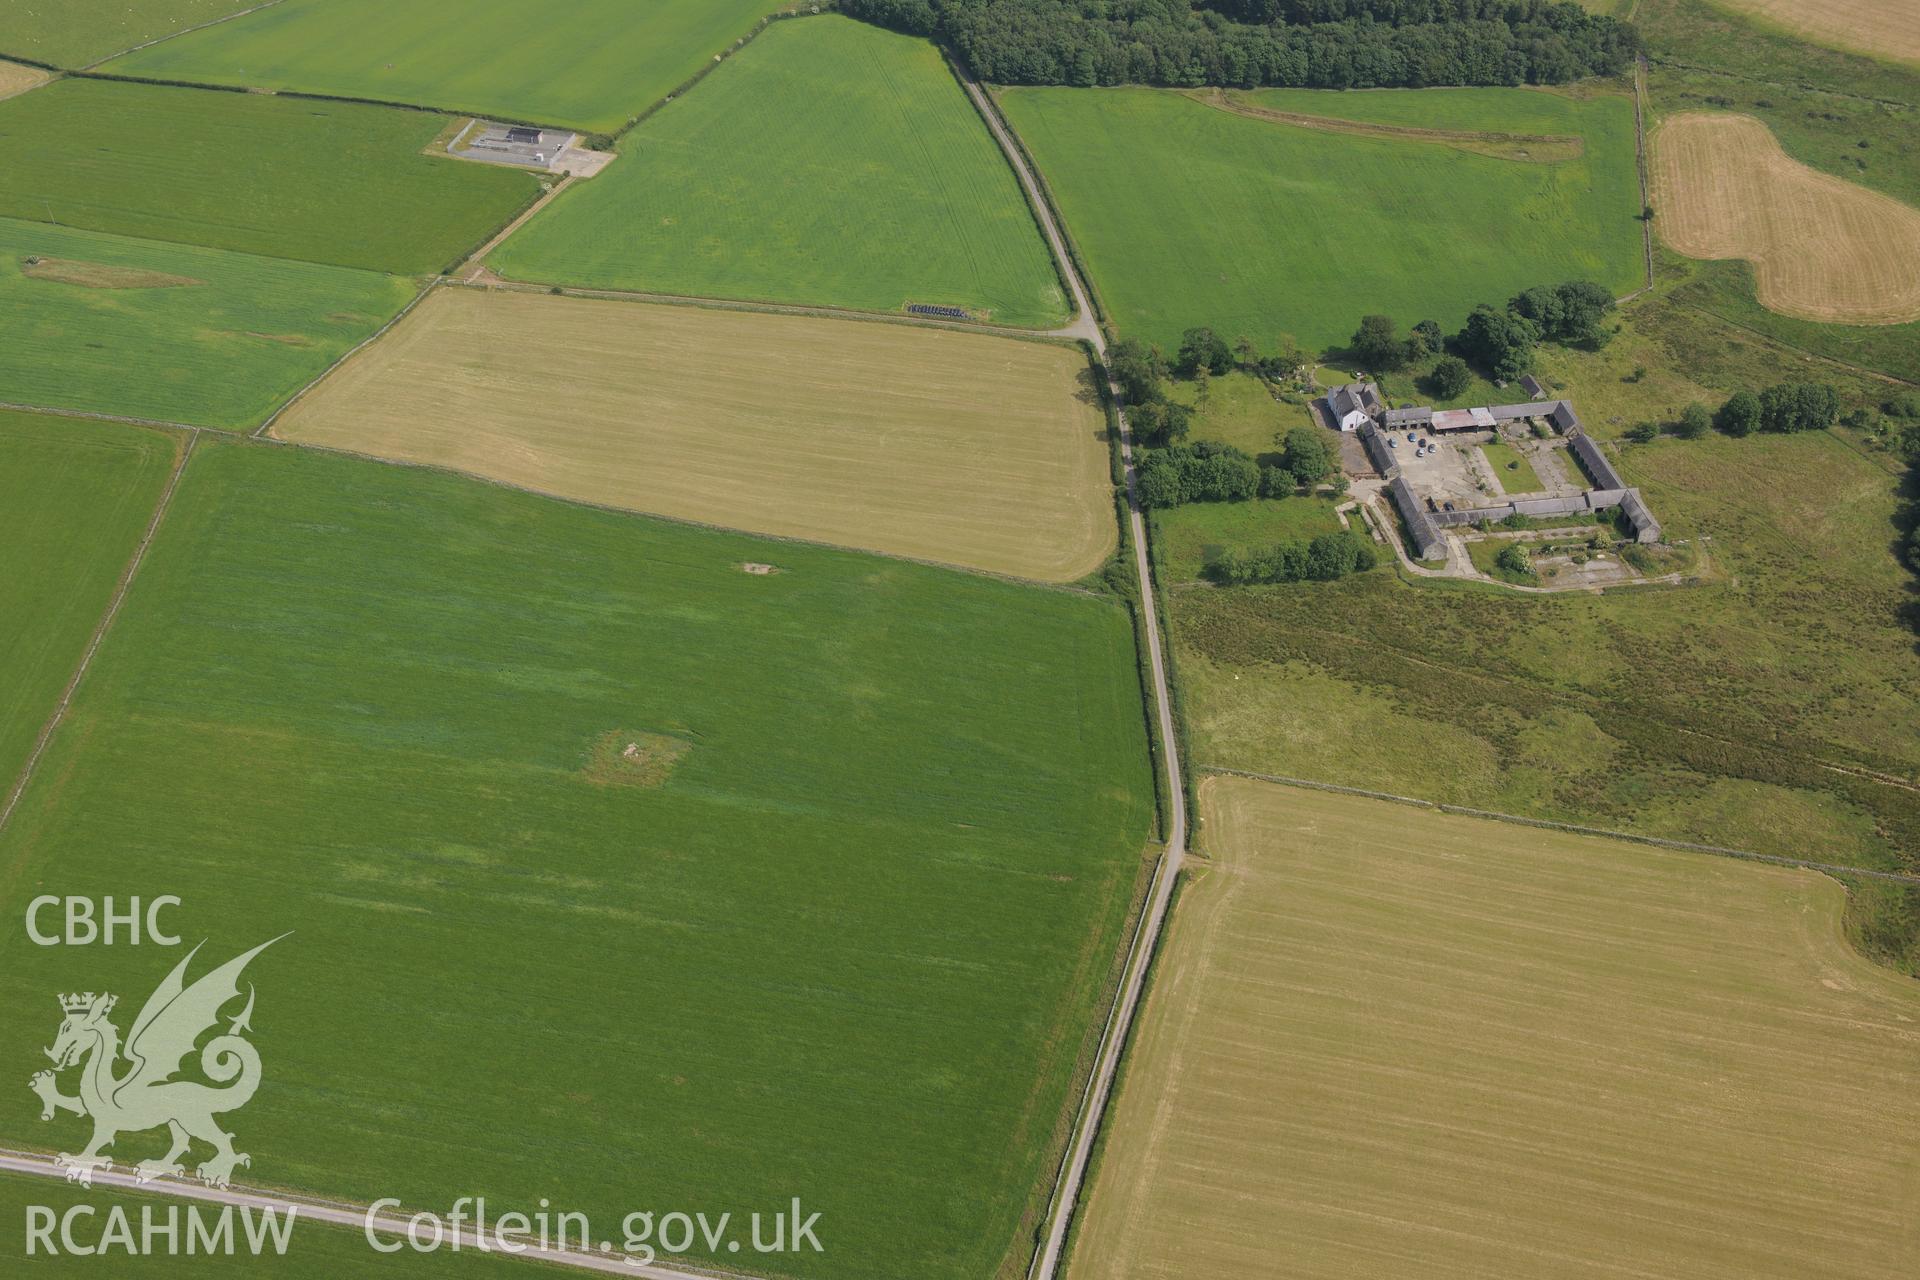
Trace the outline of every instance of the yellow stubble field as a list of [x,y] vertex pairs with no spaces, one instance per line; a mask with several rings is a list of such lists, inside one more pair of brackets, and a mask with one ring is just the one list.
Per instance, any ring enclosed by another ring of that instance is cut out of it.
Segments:
[[1496,1276],[1713,1280],[1871,1280],[1909,1276],[1920,1251],[1920,985],[1866,961],[1841,936],[1842,887],[1822,875],[1540,830],[1236,778],[1209,778],[1201,794],[1210,863],[1179,899],[1071,1259],[1074,1280],[1185,1276],[1458,1280]]
[[1892,324],[1920,319],[1920,211],[1892,198],[1813,169],[1787,156],[1763,121],[1736,113],[1686,112],[1665,119],[1652,137],[1652,167],[1658,233],[1678,252],[1700,259],[1746,258],[1754,264],[1759,303],[1782,314],[1827,323]]
[[1082,353],[1072,347],[895,324],[450,287],[438,289],[389,333],[345,363],[273,424],[277,437],[458,470],[556,496],[760,533],[814,540],[1052,582],[1071,582],[1099,568],[1118,543],[1103,415]]

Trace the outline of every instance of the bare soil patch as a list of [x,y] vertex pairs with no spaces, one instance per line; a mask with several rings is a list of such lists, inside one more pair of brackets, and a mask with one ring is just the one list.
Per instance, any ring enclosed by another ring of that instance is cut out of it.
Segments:
[[757,562],[746,562],[740,566],[742,571],[752,576],[768,576],[778,573],[779,569],[775,565]]
[[1210,89],[1187,91],[1185,95],[1202,104],[1242,116],[1326,132],[1358,135],[1394,140],[1431,143],[1486,156],[1533,163],[1556,163],[1580,158],[1585,144],[1580,136],[1438,129],[1369,122],[1283,111],[1260,106],[1231,91]]
[[135,268],[51,257],[31,256],[22,260],[22,273],[31,278],[58,282],[96,289],[147,289],[203,286],[206,282],[194,278]]
[[1690,112],[1666,118],[1652,137],[1652,167],[1657,230],[1668,244],[1685,255],[1706,259],[1744,258],[1754,265],[1759,303],[1781,314],[1827,323],[1896,324],[1920,319],[1920,211],[1889,197],[1813,169],[1789,157],[1763,121],[1736,113]]
[[348,361],[274,425],[277,436],[449,467],[546,493],[682,519],[950,563],[1044,581],[1073,582],[1100,567],[1117,543],[1104,420],[1082,353],[1070,347],[902,325],[454,287],[437,290],[384,337]]

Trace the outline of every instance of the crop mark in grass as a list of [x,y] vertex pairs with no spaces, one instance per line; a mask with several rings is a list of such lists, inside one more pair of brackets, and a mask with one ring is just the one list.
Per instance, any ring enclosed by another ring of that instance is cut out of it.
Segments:
[[1578,135],[1533,134],[1498,131],[1453,130],[1388,124],[1277,110],[1258,106],[1233,91],[1214,89],[1184,91],[1184,95],[1209,107],[1254,119],[1321,131],[1434,144],[1495,158],[1546,164],[1578,159],[1584,153],[1584,140]]
[[601,735],[592,745],[583,774],[589,781],[602,786],[658,787],[664,784],[680,761],[692,749],[692,744],[683,739],[657,733],[614,730]]
[[204,286],[205,281],[191,277],[87,261],[29,255],[22,259],[22,273],[29,278],[69,284],[92,289],[150,289]]

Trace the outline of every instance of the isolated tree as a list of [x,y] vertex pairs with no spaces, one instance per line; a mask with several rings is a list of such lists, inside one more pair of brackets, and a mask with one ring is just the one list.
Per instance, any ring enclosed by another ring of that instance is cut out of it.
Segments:
[[1139,403],[1154,398],[1167,371],[1161,353],[1138,339],[1127,338],[1115,342],[1108,352],[1108,367],[1129,403]]
[[1233,364],[1232,352],[1227,342],[1208,327],[1198,327],[1185,330],[1173,363],[1174,372],[1179,376],[1189,378],[1204,366],[1212,374],[1221,375],[1231,371]]
[[1294,334],[1282,332],[1276,340],[1276,354],[1265,363],[1264,368],[1268,375],[1275,380],[1290,378],[1305,362],[1305,357]]
[[1651,421],[1642,421],[1637,423],[1625,433],[1627,439],[1635,443],[1645,444],[1655,442],[1661,433],[1659,425]]
[[1299,487],[1299,481],[1291,470],[1283,466],[1268,465],[1261,470],[1260,487],[1259,492],[1261,497],[1275,499],[1293,496]]
[[1134,433],[1143,443],[1153,446],[1164,446],[1185,438],[1189,430],[1191,415],[1186,406],[1166,399],[1156,392],[1154,398],[1131,405],[1128,410],[1128,421]]
[[1530,368],[1534,346],[1538,338],[1538,329],[1530,319],[1482,303],[1475,308],[1457,339],[1462,351],[1498,380],[1506,381],[1518,378]]
[[1396,323],[1391,317],[1383,315],[1368,315],[1363,318],[1350,343],[1351,349],[1361,363],[1369,370],[1388,370],[1397,368],[1406,363],[1408,352],[1407,342],[1398,337]]
[[1236,361],[1242,369],[1253,369],[1258,363],[1257,350],[1251,338],[1242,334],[1233,344],[1233,348]]
[[1318,484],[1334,472],[1335,464],[1324,438],[1324,433],[1314,428],[1301,426],[1287,431],[1283,445],[1283,464],[1297,479],[1300,484],[1310,486]]
[[1409,357],[1417,361],[1442,350],[1444,345],[1444,334],[1439,324],[1430,318],[1421,321],[1414,326],[1407,341]]
[[1137,492],[1141,506],[1147,509],[1167,509],[1179,506],[1183,500],[1183,488],[1177,467],[1151,456],[1140,468],[1137,478]]
[[1761,407],[1758,397],[1750,391],[1743,390],[1733,394],[1715,415],[1714,424],[1717,429],[1731,437],[1746,437],[1761,424]]
[[1496,566],[1511,573],[1526,576],[1532,576],[1534,572],[1529,553],[1524,546],[1516,542],[1508,542],[1495,556]]
[[1706,405],[1699,402],[1692,402],[1685,407],[1676,428],[1676,433],[1682,438],[1692,440],[1704,437],[1712,427],[1713,415]]
[[1463,394],[1471,382],[1471,372],[1465,361],[1456,356],[1448,355],[1436,362],[1426,381],[1429,388],[1439,399],[1452,399]]

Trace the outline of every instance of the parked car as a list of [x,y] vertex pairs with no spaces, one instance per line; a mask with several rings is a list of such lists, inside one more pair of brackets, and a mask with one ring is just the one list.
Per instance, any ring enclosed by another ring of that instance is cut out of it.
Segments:
[[1417,438],[1417,432],[1408,432],[1406,438],[1410,442],[1414,442]]
[[1399,443],[1396,439],[1389,438],[1388,443],[1390,448],[1397,448]]

